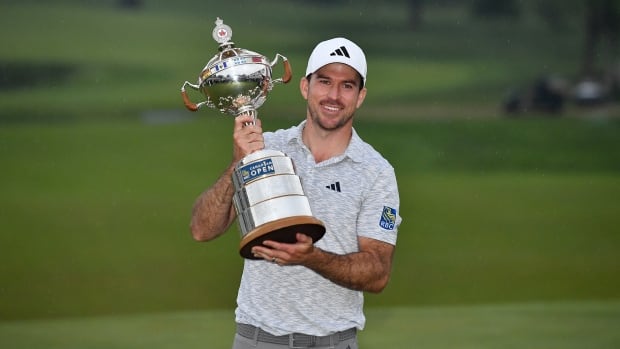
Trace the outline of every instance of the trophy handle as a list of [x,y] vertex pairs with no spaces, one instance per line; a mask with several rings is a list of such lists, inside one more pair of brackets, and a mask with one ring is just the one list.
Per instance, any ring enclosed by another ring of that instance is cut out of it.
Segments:
[[187,109],[191,111],[197,111],[200,107],[206,103],[206,101],[201,102],[196,104],[196,103],[191,102],[185,90],[185,87],[188,86],[194,89],[195,90],[199,91],[199,86],[197,85],[192,84],[187,81],[185,81],[181,88],[181,92],[184,103]]
[[276,54],[275,60],[269,64],[273,67],[276,63],[277,64],[279,58],[281,58],[283,62],[284,68],[284,73],[282,77],[278,79],[273,80],[274,83],[287,83],[291,80],[292,76],[292,70],[289,62],[287,58],[279,54]]

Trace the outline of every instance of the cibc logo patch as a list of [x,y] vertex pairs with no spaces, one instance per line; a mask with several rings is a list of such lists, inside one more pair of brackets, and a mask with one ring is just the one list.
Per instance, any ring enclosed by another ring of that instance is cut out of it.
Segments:
[[242,180],[244,184],[262,176],[275,173],[275,170],[272,159],[269,158],[258,162],[251,163],[245,166],[240,169],[240,173],[242,174]]
[[384,206],[383,209],[379,225],[384,229],[389,230],[394,230],[396,221],[396,213],[397,213],[396,209],[386,206]]

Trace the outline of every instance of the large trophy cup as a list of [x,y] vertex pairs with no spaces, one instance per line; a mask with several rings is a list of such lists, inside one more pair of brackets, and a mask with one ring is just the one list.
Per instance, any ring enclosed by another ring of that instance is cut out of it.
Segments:
[[[292,160],[282,152],[276,150],[264,149],[252,153],[243,158],[235,167],[232,177],[235,188],[233,203],[237,213],[241,239],[239,251],[243,258],[256,259],[251,252],[252,247],[268,240],[290,243],[296,242],[296,233],[303,233],[311,237],[316,243],[326,233],[323,223],[312,215],[308,200],[303,190],[300,178],[296,175]],[[193,112],[205,105],[218,110],[223,113],[235,116],[247,113],[256,119],[257,109],[263,104],[274,83],[287,83],[291,78],[292,74],[289,61],[278,53],[272,63],[266,57],[255,52],[235,47],[232,41],[232,30],[218,17],[213,32],[213,39],[219,43],[219,52],[207,64],[200,74],[196,85],[186,81],[180,89],[186,107]],[[185,90],[187,86],[206,95],[206,100],[196,104],[190,100]],[[283,78],[272,80],[272,68],[278,62],[278,58],[282,59],[284,68]]]

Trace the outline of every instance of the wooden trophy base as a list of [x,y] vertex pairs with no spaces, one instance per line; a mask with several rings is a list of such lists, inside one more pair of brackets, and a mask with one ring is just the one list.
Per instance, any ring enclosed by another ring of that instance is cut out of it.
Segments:
[[321,239],[325,233],[325,227],[321,221],[311,216],[295,216],[280,219],[266,223],[247,233],[241,240],[239,252],[242,257],[249,259],[261,259],[254,256],[251,251],[252,247],[257,245],[261,245],[264,241],[269,240],[285,243],[296,243],[296,233],[302,233],[311,237],[314,243]]

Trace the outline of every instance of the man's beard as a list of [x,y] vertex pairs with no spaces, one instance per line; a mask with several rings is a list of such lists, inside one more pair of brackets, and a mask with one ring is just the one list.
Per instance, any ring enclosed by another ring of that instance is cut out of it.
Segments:
[[352,119],[353,115],[353,114],[349,115],[346,117],[339,120],[338,123],[332,126],[328,126],[321,122],[321,119],[319,115],[312,107],[308,106],[308,110],[310,114],[311,118],[311,119],[315,125],[316,125],[321,129],[327,131],[332,131],[337,130],[343,127]]

